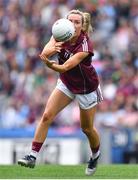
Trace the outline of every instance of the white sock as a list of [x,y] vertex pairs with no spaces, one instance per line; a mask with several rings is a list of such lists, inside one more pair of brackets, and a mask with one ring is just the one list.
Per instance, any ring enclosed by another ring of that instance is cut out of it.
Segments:
[[31,155],[36,158],[37,158],[38,152],[34,151],[31,151],[30,155]]
[[92,154],[93,159],[96,159],[100,154],[100,150],[96,151],[98,152]]

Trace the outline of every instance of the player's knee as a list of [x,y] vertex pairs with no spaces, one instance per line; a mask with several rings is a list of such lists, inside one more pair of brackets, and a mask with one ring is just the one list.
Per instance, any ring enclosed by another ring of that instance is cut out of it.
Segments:
[[92,133],[92,129],[90,128],[82,128],[83,133],[87,135],[88,136]]
[[42,117],[42,123],[46,123],[50,124],[52,121],[54,117],[54,115],[52,113],[48,112],[44,112],[43,116]]

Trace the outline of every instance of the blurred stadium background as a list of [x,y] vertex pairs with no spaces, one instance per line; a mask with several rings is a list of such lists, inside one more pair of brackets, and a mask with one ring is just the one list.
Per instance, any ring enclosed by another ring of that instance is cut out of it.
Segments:
[[[102,154],[100,162],[107,164],[138,163],[138,1],[136,0],[42,0],[0,0],[0,164],[12,164],[16,163],[18,158],[22,156],[29,151],[35,128],[38,121],[44,109],[47,100],[50,93],[55,86],[58,75],[54,72],[46,67],[39,59],[38,55],[51,35],[51,27],[55,20],[65,16],[70,9],[79,9],[91,13],[94,30],[92,36],[94,47],[94,54],[93,63],[99,75],[104,97],[104,101],[98,106],[98,110],[95,119],[95,123],[101,135],[101,150]],[[38,163],[74,164],[78,164],[87,162],[90,151],[85,137],[80,131],[79,118],[79,111],[76,102],[74,102],[60,113],[56,118],[49,131],[48,138],[43,147],[39,156]]]

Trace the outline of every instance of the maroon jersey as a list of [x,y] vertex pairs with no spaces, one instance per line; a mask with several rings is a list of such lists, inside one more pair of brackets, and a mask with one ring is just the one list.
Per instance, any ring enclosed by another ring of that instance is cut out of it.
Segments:
[[60,74],[60,78],[65,85],[66,85],[69,90],[75,94],[87,94],[97,89],[99,83],[97,74],[91,62],[92,62],[92,56],[94,55],[93,52],[92,43],[86,34],[82,32],[77,41],[75,45],[72,45],[68,42],[64,43],[64,47],[58,55],[59,64],[63,64],[66,61],[73,55],[79,52],[89,52],[89,54],[86,58],[81,61],[81,63],[76,66],[68,71],[65,72]]

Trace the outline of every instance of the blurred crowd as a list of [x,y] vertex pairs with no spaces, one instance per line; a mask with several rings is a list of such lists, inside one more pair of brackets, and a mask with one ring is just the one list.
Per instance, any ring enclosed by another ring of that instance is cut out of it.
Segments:
[[[98,110],[95,118],[95,122],[97,126],[115,127],[119,126],[130,127],[138,127],[138,0],[52,0],[0,0],[0,127],[5,128],[28,127],[35,127],[41,116],[48,98],[55,85],[59,74],[47,68],[39,58],[39,54],[50,37],[52,24],[58,19],[65,16],[71,9],[77,9],[89,12],[92,17],[92,24],[94,31],[91,35],[94,47],[94,57],[92,62],[97,71],[99,76],[104,98],[104,101],[98,105]],[[79,110],[76,102],[73,102],[56,117],[52,125],[54,127],[66,127],[79,128]]]

